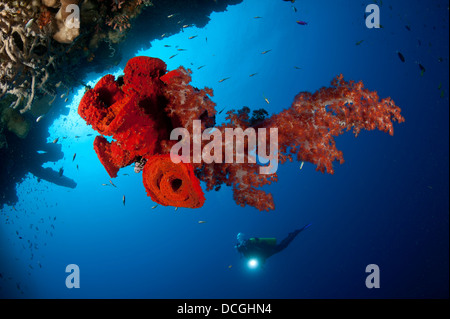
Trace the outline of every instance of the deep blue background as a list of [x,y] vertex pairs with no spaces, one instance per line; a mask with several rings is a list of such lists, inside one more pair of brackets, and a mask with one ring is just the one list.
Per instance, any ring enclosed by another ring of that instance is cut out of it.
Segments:
[[[124,168],[114,182],[118,187],[106,186],[110,179],[97,158],[92,145],[95,134],[75,113],[83,88],[71,100],[71,113],[56,120],[50,130],[50,141],[59,136],[66,158],[53,166],[56,170],[63,166],[67,176],[76,180],[78,187],[72,190],[37,181],[32,175],[17,188],[20,201],[15,207],[5,207],[0,216],[1,296],[8,298],[413,298],[449,298],[449,150],[448,1],[383,1],[381,8],[381,29],[366,29],[364,21],[365,1],[296,1],[294,11],[289,1],[245,0],[224,13],[212,14],[210,23],[203,29],[187,28],[184,33],[153,42],[150,50],[136,54],[162,58],[171,70],[181,65],[193,69],[193,86],[213,88],[217,110],[248,106],[253,109],[264,107],[272,114],[290,106],[299,91],[314,91],[329,84],[333,77],[341,73],[349,80],[362,80],[367,88],[378,91],[381,98],[389,96],[401,107],[406,122],[395,126],[395,136],[377,132],[364,132],[356,139],[350,133],[337,138],[337,147],[344,152],[345,164],[335,164],[335,175],[322,174],[307,162],[301,171],[297,162],[278,167],[279,181],[265,188],[274,195],[276,210],[268,213],[249,207],[241,208],[233,202],[231,189],[224,187],[218,192],[207,192],[205,206],[195,210],[159,206],[151,210],[154,203],[146,196],[140,174],[134,174],[132,168]],[[250,271],[233,247],[238,231],[253,236],[283,238],[289,232],[310,222],[314,225],[300,235],[286,250],[268,260],[265,269]],[[81,289],[65,288],[65,266],[72,263],[78,264],[81,271]],[[381,268],[381,289],[365,288],[365,267],[373,262]],[[85,80],[97,81],[103,74],[96,74]],[[405,64],[397,57],[398,50],[406,57]],[[308,21],[308,26],[297,25],[296,20]],[[418,62],[427,69],[421,77]],[[218,118],[219,123],[225,119],[224,111]],[[124,194],[127,200],[126,206],[121,205]],[[178,53],[176,45],[187,50]],[[270,100],[269,106],[264,102],[263,95]],[[225,76],[231,79],[218,84]]]

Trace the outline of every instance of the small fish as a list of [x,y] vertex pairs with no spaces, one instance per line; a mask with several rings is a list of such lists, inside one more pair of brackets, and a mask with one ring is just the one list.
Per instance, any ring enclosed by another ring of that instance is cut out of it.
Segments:
[[201,221],[198,221],[199,224],[203,224],[207,222],[205,221],[199,220]]
[[185,49],[180,48],[178,49],[176,50],[178,51],[188,51]]
[[188,24],[182,26],[183,28],[187,28],[191,26]]
[[151,209],[155,209],[158,205],[155,205],[151,207]]
[[301,171],[304,165],[304,161],[302,161],[300,165],[300,169]]
[[294,6],[292,6],[293,11],[296,12],[298,11],[296,7]]
[[258,74],[259,73],[252,73],[254,74],[250,74],[249,77],[252,77]]
[[271,50],[272,49],[261,52],[261,54],[265,54],[271,52],[269,51],[273,51]]
[[175,211],[179,210],[178,209],[178,207],[175,207]]
[[58,174],[60,178],[63,174],[64,172],[64,170],[62,166],[59,170]]
[[76,135],[75,134],[74,138],[80,138],[82,136]]
[[270,104],[269,100],[263,95],[263,97],[266,103],[269,104]]
[[405,58],[401,52],[397,51],[397,54],[399,58],[402,62],[405,62]]
[[125,176],[129,176],[129,174],[125,173],[121,175]]
[[301,70],[301,67],[295,66],[294,67],[294,68],[299,70],[300,68]]
[[60,98],[62,99],[67,95],[65,93],[61,95]]
[[34,20],[34,18],[31,19],[26,23],[25,28],[26,29],[30,28]]
[[68,98],[67,97],[64,101],[64,102],[68,102]]
[[223,109],[218,112],[218,114],[221,114],[226,108],[225,106]]
[[199,66],[197,69],[199,70],[206,66],[207,65],[201,65],[203,66]]
[[164,38],[166,35],[166,33],[165,33],[161,35],[161,38]]
[[409,25],[405,25],[405,28],[409,31],[411,31],[411,29]]
[[193,36],[192,36],[188,38],[189,40],[193,39],[197,37],[197,35]]
[[174,13],[176,14],[171,14],[167,16],[167,18],[171,18],[176,16],[180,13]]
[[117,187],[110,179],[109,181],[112,186],[117,188]]
[[77,163],[76,168],[78,171],[79,169],[79,165]]
[[62,81],[60,81],[54,85],[56,86],[54,87],[59,88],[62,83]]
[[103,183],[102,182],[102,186],[109,186],[109,184]]
[[261,19],[263,17],[259,16],[255,16],[254,19]]
[[423,76],[425,71],[425,69],[420,63],[418,64],[421,71],[421,76]]
[[441,90],[441,92],[440,97],[443,98],[444,98],[445,94],[444,90]]
[[441,82],[438,87],[438,89],[439,91],[442,87],[442,82]]
[[168,58],[171,59],[178,55],[179,54],[175,54],[171,56]]
[[122,201],[124,206],[125,206],[126,198],[125,200],[125,195],[123,195]]
[[93,135],[94,134],[90,133],[85,136],[88,136],[89,137]]
[[40,122],[42,119],[43,117],[44,119],[45,115],[41,115],[36,119],[36,123]]
[[307,25],[308,23],[304,21],[297,20],[296,23],[300,25]]
[[76,153],[74,153],[72,161],[74,161],[76,157]]
[[46,151],[38,150],[37,153],[40,154],[45,154],[48,152]]
[[229,264],[228,269],[231,269],[232,267],[232,265],[230,265]]
[[59,138],[56,138],[55,141],[54,139],[52,143],[54,144],[58,142]]
[[164,45],[164,47],[171,47],[171,45],[166,45],[168,44]]
[[354,44],[358,46],[364,42],[364,40],[361,40],[357,42]]
[[219,79],[219,83],[221,83],[230,78],[231,77],[228,77],[224,78],[220,80]]

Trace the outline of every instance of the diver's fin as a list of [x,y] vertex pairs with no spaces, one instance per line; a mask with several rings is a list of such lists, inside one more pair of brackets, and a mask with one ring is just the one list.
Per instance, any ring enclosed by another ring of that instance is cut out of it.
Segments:
[[299,232],[300,232],[308,228],[313,224],[311,223],[308,224],[304,226],[304,227],[299,230]]

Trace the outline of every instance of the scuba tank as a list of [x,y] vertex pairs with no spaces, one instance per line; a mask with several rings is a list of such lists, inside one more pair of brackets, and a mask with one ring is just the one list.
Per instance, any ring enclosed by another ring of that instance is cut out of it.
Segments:
[[255,244],[260,243],[258,244],[264,243],[270,246],[275,246],[277,242],[277,239],[275,238],[251,238],[248,240],[250,244]]

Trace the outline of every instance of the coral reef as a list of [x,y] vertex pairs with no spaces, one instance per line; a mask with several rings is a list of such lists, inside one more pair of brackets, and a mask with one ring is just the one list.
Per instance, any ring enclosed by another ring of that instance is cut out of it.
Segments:
[[[82,79],[89,72],[103,72],[108,69],[118,66],[123,58],[125,62],[138,50],[149,46],[153,39],[160,38],[161,34],[175,34],[183,29],[176,19],[167,19],[168,15],[175,13],[188,24],[202,27],[207,23],[209,14],[213,11],[224,11],[229,4],[236,4],[243,0],[175,0],[171,1],[159,0],[84,0],[80,1],[56,0],[28,0],[12,1],[0,0],[0,119],[0,154],[2,163],[14,158],[25,163],[29,163],[18,157],[17,143],[24,149],[36,134],[43,138],[46,127],[63,107],[73,89],[82,85],[86,86]],[[63,7],[78,1],[81,21],[79,29],[68,35],[62,28],[63,14],[67,14]],[[19,181],[28,170],[18,164],[14,166],[22,169],[8,169],[2,172],[2,178],[11,182]],[[16,199],[12,192],[0,197],[0,206],[6,202],[13,203]],[[20,129],[15,125],[7,125],[11,118],[24,119]],[[57,105],[57,109],[47,114],[44,121],[35,122]],[[28,147],[34,151],[35,142]],[[34,134],[25,134],[27,130],[32,130]],[[16,133],[25,138],[23,143]],[[14,186],[8,185],[9,190]]]
[[16,101],[10,106],[15,109],[21,108],[21,113],[29,110],[35,97],[37,88],[43,88],[49,76],[48,67],[52,64],[53,60],[48,51],[48,25],[41,29],[34,21],[38,16],[40,5],[38,1],[23,1],[5,2],[1,1],[0,7],[0,98],[7,94],[11,94],[17,97]]
[[[159,59],[147,57],[135,57],[128,62],[124,70],[124,76],[116,79],[111,75],[104,76],[93,89],[87,91],[80,103],[78,111],[81,117],[102,135],[112,135],[114,141],[110,143],[103,137],[98,135],[93,144],[98,156],[111,177],[115,177],[120,168],[137,161],[136,172],[143,168],[143,179],[148,195],[159,204],[196,208],[202,206],[204,199],[198,180],[205,182],[207,190],[219,190],[222,184],[233,187],[234,200],[241,206],[249,205],[261,210],[269,210],[275,207],[272,196],[258,188],[278,180],[276,174],[259,174],[260,164],[249,162],[247,152],[245,163],[209,163],[192,161],[193,149],[189,154],[192,164],[172,163],[169,156],[171,148],[176,142],[169,139],[169,132],[174,128],[183,127],[193,134],[193,120],[201,120],[201,130],[215,126],[215,104],[211,101],[212,91],[207,88],[200,90],[189,85],[191,80],[190,71],[182,67],[166,73],[166,64]],[[343,161],[342,153],[336,149],[334,137],[352,129],[356,136],[363,130],[378,129],[393,135],[393,122],[404,122],[399,109],[390,98],[380,100],[376,92],[365,89],[362,82],[346,82],[341,74],[333,80],[330,87],[324,87],[314,93],[302,92],[297,95],[291,107],[268,118],[265,110],[256,110],[250,118],[248,108],[228,111],[227,122],[216,127],[222,133],[228,128],[278,128],[278,157],[281,163],[293,160],[293,154],[300,161],[307,161],[316,165],[319,171],[333,173],[332,161]],[[265,138],[266,150],[269,142],[266,136],[259,136]],[[234,157],[238,152],[233,144]],[[225,147],[222,143],[223,155]]]
[[[79,115],[89,124],[102,135],[112,136],[114,140],[110,143],[102,136],[96,136],[94,143],[94,148],[100,160],[111,177],[116,177],[119,169],[134,162],[141,162],[143,157],[146,162],[143,168],[144,184],[149,195],[155,201],[163,205],[173,205],[185,207],[196,208],[203,204],[203,196],[198,179],[194,176],[192,166],[181,163],[175,166],[169,159],[160,157],[162,144],[167,145],[171,128],[176,127],[181,123],[186,125],[193,119],[200,119],[209,110],[214,115],[214,106],[207,96],[207,91],[199,91],[183,83],[183,91],[185,95],[185,104],[189,107],[183,109],[179,100],[179,94],[168,103],[165,94],[169,97],[177,92],[180,84],[176,79],[180,79],[182,74],[187,74],[186,70],[180,69],[166,73],[166,65],[162,60],[148,57],[136,57],[128,61],[124,71],[124,77],[117,80],[111,75],[106,75],[91,89],[86,92],[81,101],[78,110]],[[154,176],[171,176],[181,182],[176,191],[155,180]],[[178,172],[172,175],[167,170]],[[168,201],[171,197],[174,201]]]
[[[182,26],[178,24],[174,26],[164,25],[161,20],[166,21],[169,10],[187,11],[189,7],[185,1],[174,1],[169,4],[162,1],[138,0],[123,1],[111,0],[40,0],[0,1],[0,99],[7,95],[12,95],[17,98],[10,106],[24,113],[31,109],[34,101],[49,95],[55,98],[62,94],[57,91],[68,90],[74,86],[82,84],[72,71],[84,66],[87,71],[94,66],[88,64],[96,59],[99,63],[96,69],[116,66],[120,58],[118,44],[126,39],[134,21],[147,7],[146,14],[152,18],[145,21],[158,21],[157,25],[163,28],[175,27],[172,33],[182,31]],[[213,3],[200,0],[193,0],[196,15],[202,19],[215,7],[222,11],[226,8],[227,2],[236,3],[241,1],[233,0]],[[66,11],[69,4],[79,4],[81,21],[80,28],[67,28],[65,21],[71,13]],[[158,38],[160,34],[155,28],[148,28],[148,22],[145,22],[149,39]],[[190,13],[186,16],[192,20],[194,15]],[[32,114],[36,117],[42,114]]]
[[[81,83],[70,75],[71,72],[57,72],[71,69],[79,64],[80,57],[86,59],[89,63],[95,55],[91,50],[98,48],[98,41],[109,41],[109,36],[114,39],[121,38],[111,34],[107,19],[111,19],[117,16],[125,16],[129,19],[135,18],[149,2],[137,1],[127,1],[127,5],[119,9],[115,1],[83,1],[80,5],[82,21],[80,28],[68,27],[66,21],[71,12],[67,12],[67,6],[72,4],[79,5],[79,0],[43,1],[34,0],[32,1],[0,1],[0,99],[6,95],[15,95],[17,100],[9,106],[24,113],[30,110],[34,100],[38,100],[47,95],[56,97],[58,89],[65,89]],[[94,24],[97,28],[91,28]],[[122,29],[116,32],[121,33]]]

